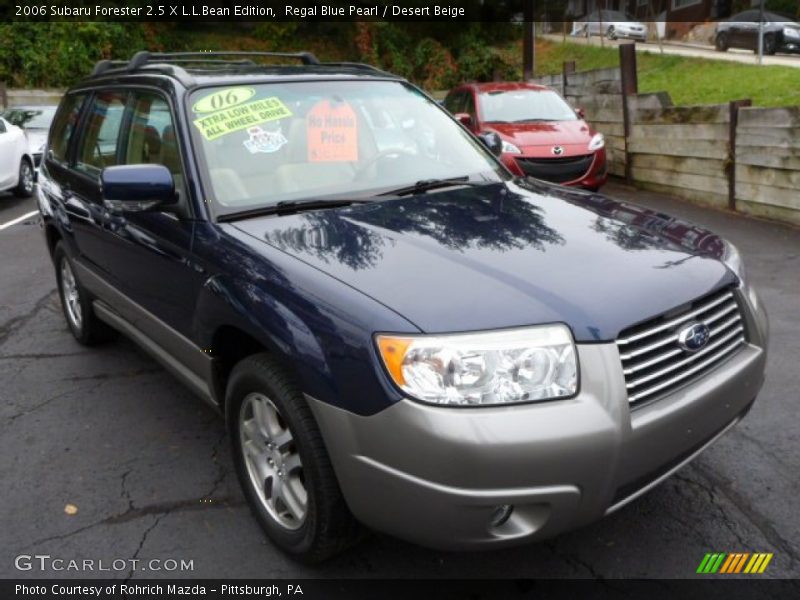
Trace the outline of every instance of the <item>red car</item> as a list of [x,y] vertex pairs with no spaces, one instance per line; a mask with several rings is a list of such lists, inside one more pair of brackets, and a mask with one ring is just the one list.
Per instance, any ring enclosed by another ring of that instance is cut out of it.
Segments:
[[592,130],[580,111],[573,110],[557,92],[545,86],[526,83],[495,83],[467,84],[450,91],[443,105],[474,133],[496,132],[503,141],[502,161],[513,172],[565,185],[576,186],[596,190],[607,181],[605,142],[603,135]]

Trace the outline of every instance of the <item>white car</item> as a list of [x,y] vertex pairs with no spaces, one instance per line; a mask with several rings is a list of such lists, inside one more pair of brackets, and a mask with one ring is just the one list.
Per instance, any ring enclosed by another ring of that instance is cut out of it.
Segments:
[[10,123],[5,118],[0,118],[0,191],[11,191],[19,197],[30,197],[33,193],[35,178],[34,161],[29,151],[29,141],[22,129]]
[[608,10],[594,11],[582,20],[584,25],[578,31],[587,37],[591,35],[605,36],[610,40],[623,39],[632,39],[637,41],[646,42],[648,33],[647,27],[623,12]]
[[33,156],[36,168],[40,164],[50,127],[56,112],[57,106],[51,105],[43,106],[19,106],[10,108],[0,114],[6,121],[23,129],[29,141],[29,153]]

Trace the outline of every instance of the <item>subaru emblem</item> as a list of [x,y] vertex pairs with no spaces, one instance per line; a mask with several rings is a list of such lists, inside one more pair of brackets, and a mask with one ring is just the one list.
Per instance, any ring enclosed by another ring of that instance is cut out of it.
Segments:
[[554,146],[551,150],[552,154],[556,155],[558,156],[563,154],[564,150],[562,146]]
[[696,322],[687,326],[678,333],[678,345],[685,351],[692,353],[696,352],[706,346],[710,337],[710,331],[708,326],[703,323]]

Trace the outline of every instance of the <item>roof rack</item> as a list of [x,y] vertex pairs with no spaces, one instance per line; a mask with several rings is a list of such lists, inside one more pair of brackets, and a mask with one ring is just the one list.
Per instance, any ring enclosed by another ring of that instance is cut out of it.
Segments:
[[[238,51],[155,53],[147,51],[139,51],[129,61],[111,60],[102,60],[96,63],[90,76],[98,76],[113,70],[115,72],[132,72],[149,65],[156,64],[165,64],[178,66],[182,64],[202,64],[257,65],[251,58],[260,57],[283,58],[300,60],[304,65],[319,65],[320,61],[310,52],[289,53],[285,52],[260,52]],[[227,60],[221,57],[237,57],[237,60]]]
[[250,67],[261,66],[252,59],[262,57],[293,59],[299,61],[306,66],[339,67],[356,69],[384,76],[395,76],[369,64],[354,62],[331,62],[321,63],[314,54],[307,52],[260,52],[238,51],[158,53],[146,51],[139,51],[129,61],[121,60],[102,60],[96,63],[90,76],[95,77],[106,74],[120,74],[131,73],[147,67],[168,74],[178,79],[187,86],[193,84],[193,77],[184,69],[204,65],[213,66],[234,65]]

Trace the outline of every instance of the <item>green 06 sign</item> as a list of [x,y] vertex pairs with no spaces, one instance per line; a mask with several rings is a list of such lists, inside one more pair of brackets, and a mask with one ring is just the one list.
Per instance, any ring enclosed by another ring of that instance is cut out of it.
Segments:
[[195,113],[208,113],[229,108],[245,102],[254,96],[256,92],[255,89],[248,87],[233,87],[216,91],[203,97],[192,106]]

